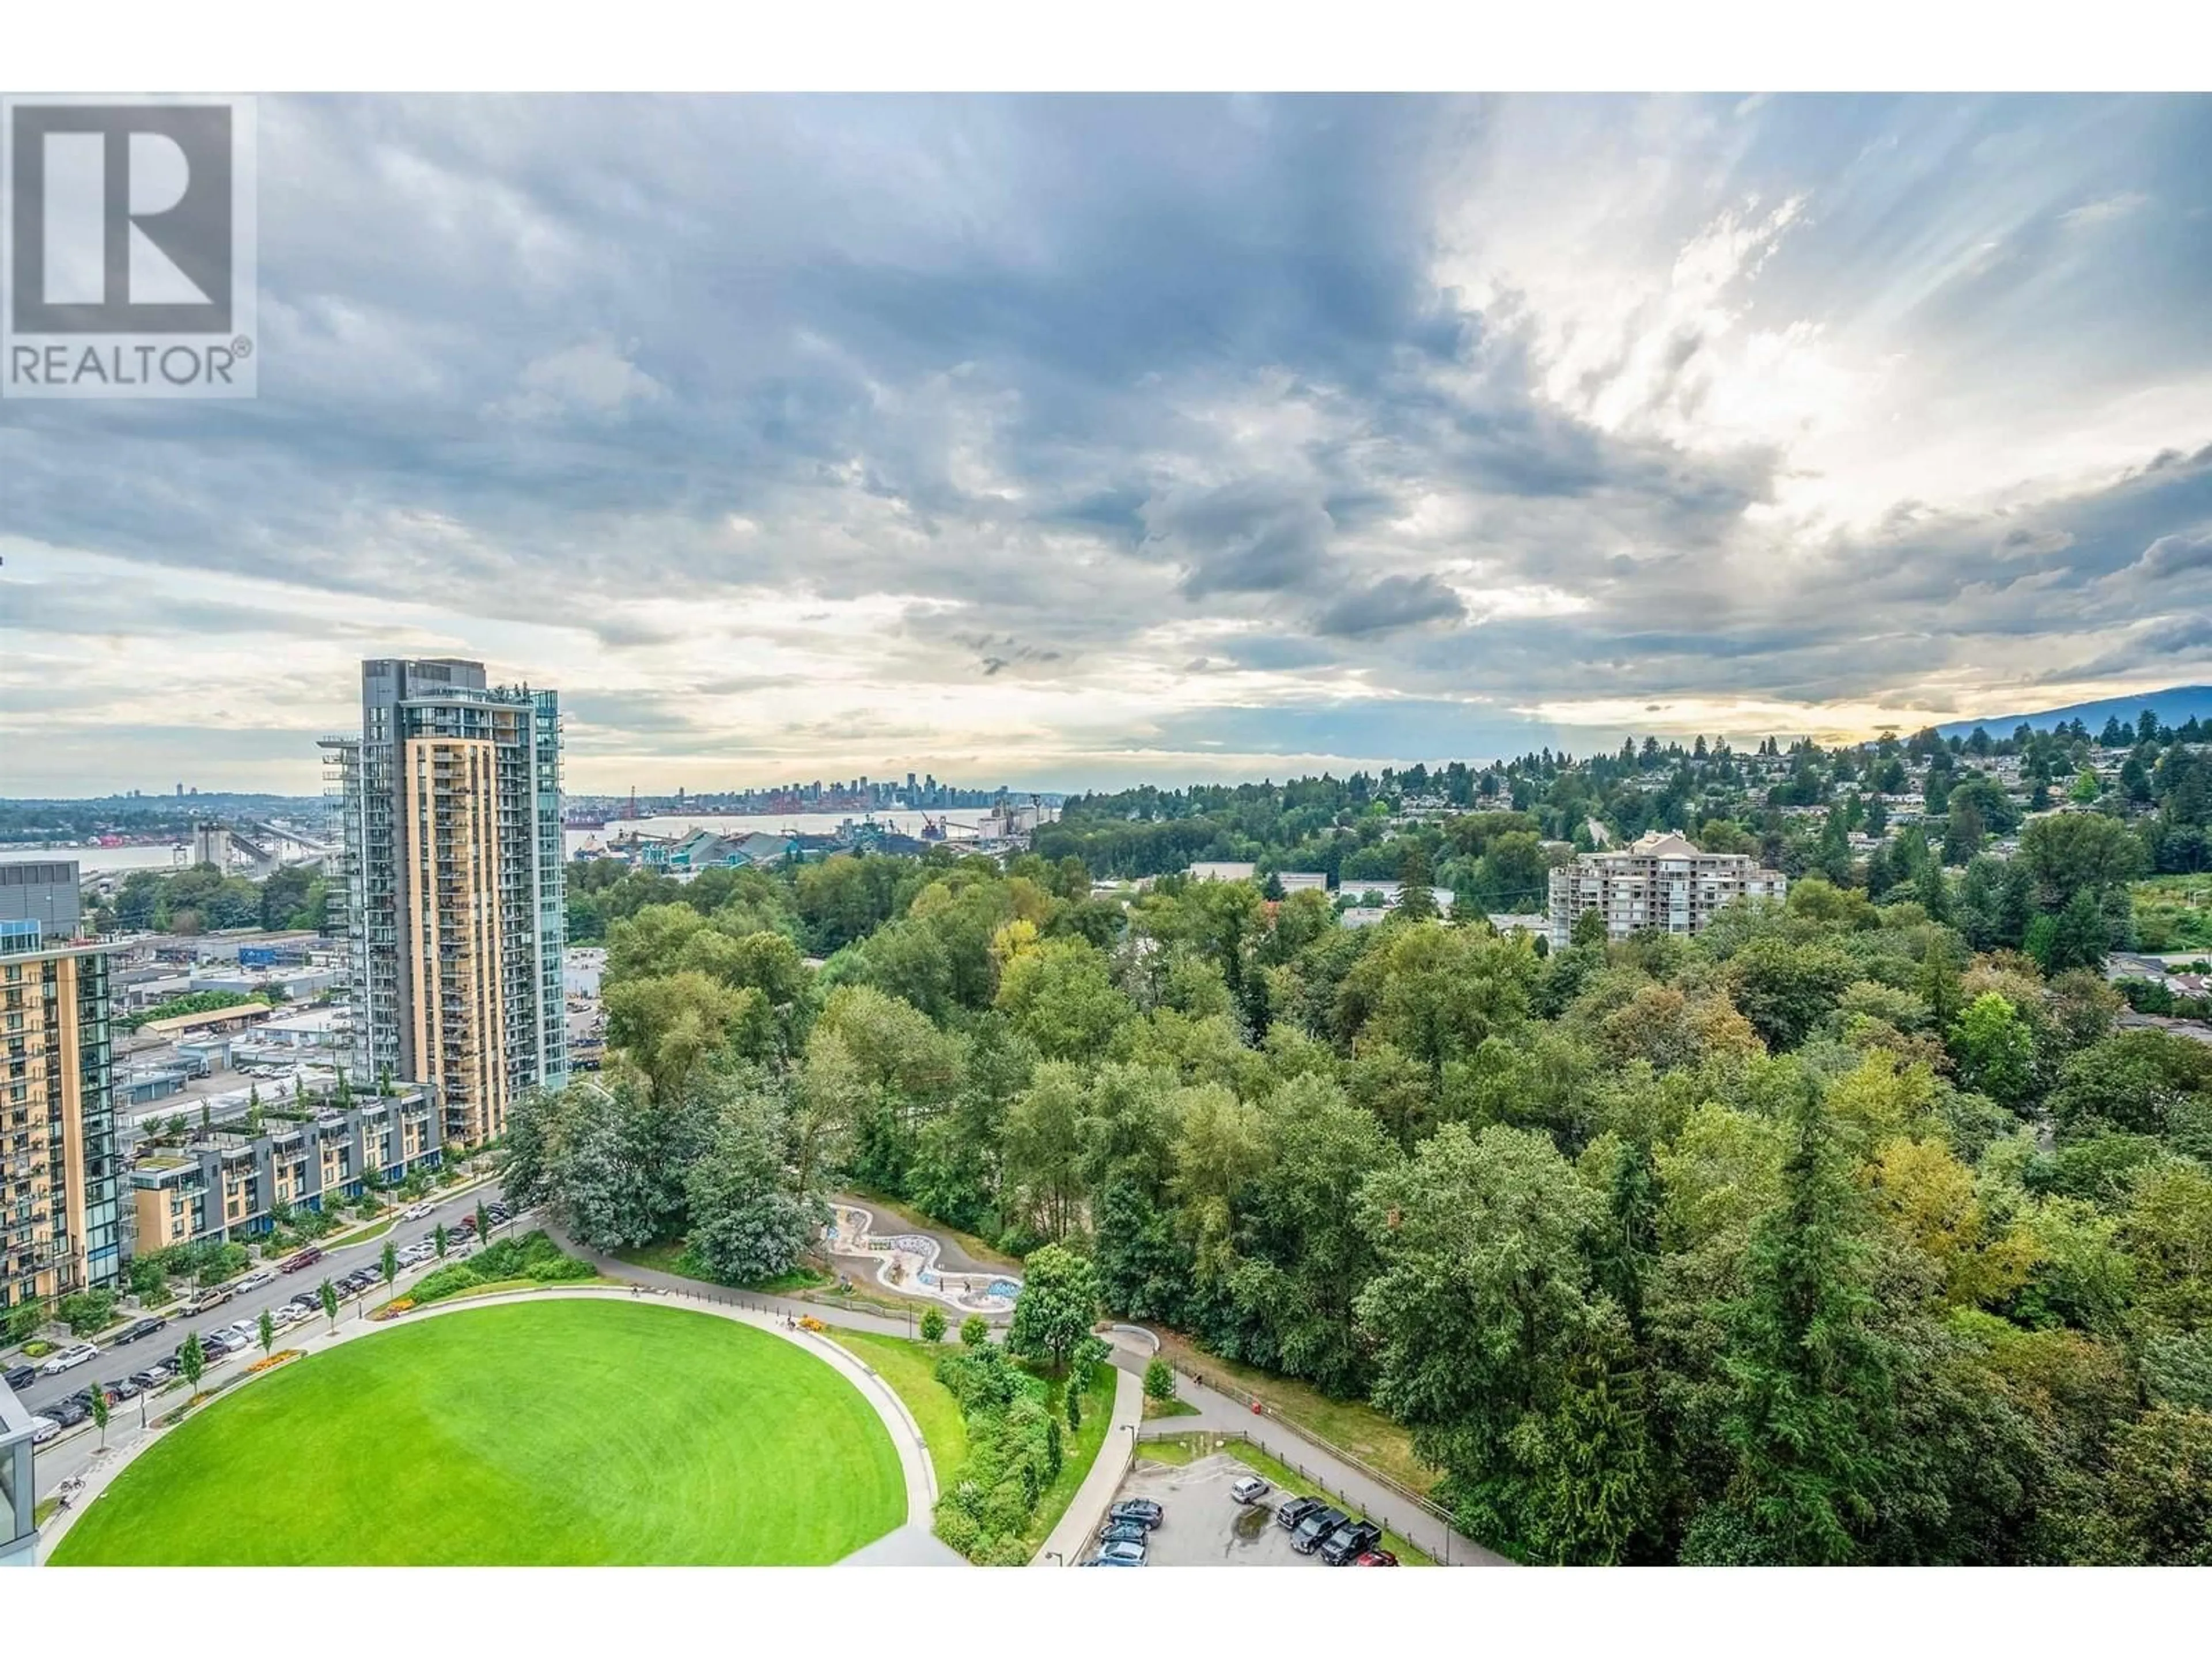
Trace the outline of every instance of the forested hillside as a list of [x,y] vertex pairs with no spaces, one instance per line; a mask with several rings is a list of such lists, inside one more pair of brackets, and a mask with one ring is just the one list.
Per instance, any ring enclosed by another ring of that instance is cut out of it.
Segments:
[[[2085,890],[2101,915],[2110,877],[2087,848],[2029,862],[1994,932],[1978,921],[1991,902],[1929,860],[1877,894],[1809,877],[1784,908],[1731,909],[1706,936],[1581,943],[1553,956],[1476,921],[1340,927],[1321,893],[1269,903],[1254,884],[1207,883],[1097,898],[1082,861],[836,859],[791,873],[596,878],[588,896],[608,929],[608,1073],[517,1115],[511,1179],[609,1248],[690,1236],[734,1278],[787,1268],[822,1191],[859,1182],[1020,1253],[1060,1240],[1093,1257],[1110,1312],[1180,1328],[1218,1353],[1371,1402],[1404,1424],[1470,1534],[1533,1562],[2212,1562],[2212,1047],[2162,1031],[2120,1029],[2121,1002],[2095,972],[2003,947],[2058,927]],[[1492,849],[1531,830],[1503,818],[1462,832]]]

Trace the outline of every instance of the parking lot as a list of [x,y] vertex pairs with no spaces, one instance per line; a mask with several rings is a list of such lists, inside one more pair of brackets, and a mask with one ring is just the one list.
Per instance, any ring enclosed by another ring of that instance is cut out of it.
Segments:
[[1218,1453],[1178,1467],[1139,1462],[1123,1482],[1115,1500],[1145,1497],[1160,1503],[1164,1511],[1163,1523],[1149,1535],[1147,1565],[1158,1566],[1288,1565],[1318,1566],[1318,1557],[1299,1556],[1291,1547],[1290,1533],[1275,1523],[1274,1505],[1285,1494],[1272,1489],[1255,1504],[1237,1504],[1230,1495],[1231,1482],[1253,1472],[1244,1462]]

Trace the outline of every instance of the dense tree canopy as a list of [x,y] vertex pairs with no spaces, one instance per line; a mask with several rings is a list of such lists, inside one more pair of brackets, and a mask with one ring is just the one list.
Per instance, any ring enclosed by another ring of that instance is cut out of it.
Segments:
[[[603,1083],[530,1103],[510,1134],[513,1177],[602,1244],[683,1237],[733,1276],[774,1271],[839,1182],[865,1184],[1030,1260],[1019,1344],[1059,1364],[1102,1313],[1175,1326],[1213,1352],[1373,1403],[1406,1425],[1466,1528],[1524,1559],[1585,1562],[2171,1562],[2203,1559],[2212,1440],[2212,1046],[2136,1024],[2098,969],[2130,927],[2125,883],[2189,857],[2204,817],[2199,738],[2126,737],[2130,774],[2101,762],[2096,799],[2041,817],[2018,793],[2081,793],[2087,732],[1892,742],[1860,750],[1672,749],[1176,793],[1139,790],[1080,804],[1008,866],[942,848],[916,860],[842,855],[784,874],[593,878],[582,890],[606,938],[611,1063]],[[1616,836],[1670,823],[1780,863],[1796,878],[1787,904],[1731,906],[1698,938],[1577,934],[1556,952],[1492,931],[1486,910],[1539,908],[1548,865],[1592,839],[1592,823]],[[1323,869],[1342,882],[1423,879],[1476,899],[1435,918],[1407,906],[1375,927],[1340,927],[1329,895],[1267,886],[1270,873]],[[1254,859],[1255,882],[1189,883],[1171,872],[1198,857]],[[1043,1422],[1024,1419],[1006,1470],[1047,1455]],[[1099,897],[1092,874],[1162,878]],[[995,1385],[983,1361],[959,1373],[987,1404]],[[2022,789],[1995,787],[1996,760],[2016,761]]]

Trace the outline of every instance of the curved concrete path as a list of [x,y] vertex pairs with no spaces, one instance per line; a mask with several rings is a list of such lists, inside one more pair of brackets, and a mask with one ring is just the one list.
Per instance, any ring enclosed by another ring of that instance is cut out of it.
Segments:
[[[881,1419],[898,1455],[907,1495],[907,1526],[930,1529],[938,1492],[934,1473],[921,1430],[904,1403],[878,1373],[842,1346],[815,1333],[786,1328],[780,1316],[730,1304],[642,1288],[568,1287],[503,1293],[430,1306],[389,1321],[375,1322],[358,1319],[287,1344],[307,1358],[350,1342],[434,1318],[465,1314],[484,1307],[556,1299],[635,1301],[647,1298],[675,1310],[720,1316],[770,1333],[823,1359],[855,1386]],[[40,1536],[37,1561],[43,1565],[76,1520],[138,1456],[178,1426],[149,1431],[110,1460],[99,1461],[85,1475],[86,1485],[67,1510],[51,1517]],[[226,1389],[224,1396],[292,1368],[288,1364],[251,1376]]]
[[1095,1552],[1097,1535],[1115,1493],[1129,1469],[1142,1417],[1143,1396],[1138,1377],[1125,1369],[1115,1371],[1115,1396],[1109,1425],[1092,1465],[1057,1524],[1030,1565],[1033,1566],[1071,1566]]

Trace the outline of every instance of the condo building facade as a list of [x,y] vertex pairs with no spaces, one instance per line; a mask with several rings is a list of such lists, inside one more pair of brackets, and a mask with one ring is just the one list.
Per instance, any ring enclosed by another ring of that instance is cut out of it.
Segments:
[[112,1095],[109,968],[106,947],[79,939],[78,871],[74,861],[0,865],[0,1310],[121,1283],[124,1268],[120,1167]]
[[476,1146],[502,1133],[509,1106],[531,1086],[563,1085],[567,1073],[562,969],[565,931],[560,715],[555,691],[489,685],[481,662],[441,659],[374,659],[362,663],[360,734],[325,738],[327,789],[336,803],[352,1011],[349,1047],[360,1078],[421,1079],[438,1092],[444,1141]]
[[1725,904],[1743,898],[1780,899],[1787,895],[1787,876],[1759,866],[1747,854],[1701,852],[1679,833],[1651,831],[1621,849],[1582,854],[1572,863],[1553,867],[1549,873],[1549,939],[1553,949],[1567,949],[1578,916],[1594,908],[1604,915],[1607,939],[1618,940],[1647,929],[1687,935],[1700,933]]

